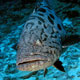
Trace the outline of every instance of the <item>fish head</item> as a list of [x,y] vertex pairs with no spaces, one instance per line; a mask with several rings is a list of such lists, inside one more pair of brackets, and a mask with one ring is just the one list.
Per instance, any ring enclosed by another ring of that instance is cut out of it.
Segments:
[[[17,67],[19,70],[26,71],[36,71],[42,69],[44,69],[52,65],[54,65],[52,64],[56,61],[57,57],[56,53],[60,54],[59,53],[59,51],[55,48],[52,46],[50,46],[55,44],[56,47],[56,45],[54,42],[53,44],[51,43],[49,44],[48,42],[52,42],[50,41],[52,39],[48,38],[50,39],[49,41],[48,39],[42,40],[37,32],[32,34],[32,31],[31,33],[27,32],[24,30],[22,34],[18,45],[17,56]],[[46,36],[47,38],[49,37],[47,36]],[[40,33],[39,30],[38,32]]]

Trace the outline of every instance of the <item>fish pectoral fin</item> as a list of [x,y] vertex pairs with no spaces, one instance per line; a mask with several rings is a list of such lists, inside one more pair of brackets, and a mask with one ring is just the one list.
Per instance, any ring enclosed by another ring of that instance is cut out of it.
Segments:
[[63,42],[62,43],[63,48],[64,47],[69,47],[67,46],[72,45],[76,43],[80,42],[80,35],[76,35],[78,34],[74,35],[67,35],[67,36]]
[[48,71],[48,69],[46,67],[44,70],[44,77],[45,77]]
[[63,68],[62,63],[63,62],[59,61],[59,58],[54,64],[53,66],[59,70],[63,72],[65,72],[64,67]]

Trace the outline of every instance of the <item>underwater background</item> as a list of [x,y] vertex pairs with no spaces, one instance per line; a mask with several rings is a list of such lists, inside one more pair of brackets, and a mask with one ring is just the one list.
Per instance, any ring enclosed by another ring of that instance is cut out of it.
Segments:
[[[35,7],[36,3],[36,0],[0,0],[0,80],[80,80],[80,42],[77,43],[67,47],[67,48],[60,57],[59,59],[63,62],[63,67],[64,65],[65,72],[62,72],[51,66],[52,67],[48,67],[48,71],[45,77],[44,77],[43,73],[45,72],[43,70],[35,71],[37,72],[20,71],[16,68],[16,58],[17,44],[21,33],[23,28],[24,23],[25,23],[29,16],[32,12]],[[70,32],[66,34],[75,34],[80,35],[80,0],[53,0],[54,2],[54,9],[58,16],[62,19],[63,23],[63,24],[68,32]]]

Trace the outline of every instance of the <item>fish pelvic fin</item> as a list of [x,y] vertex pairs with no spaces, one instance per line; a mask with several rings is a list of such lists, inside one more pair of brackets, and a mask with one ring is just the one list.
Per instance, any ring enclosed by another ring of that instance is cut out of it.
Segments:
[[45,77],[48,71],[48,69],[46,67],[44,70],[44,77]]
[[62,63],[63,62],[59,61],[59,58],[54,64],[53,66],[57,69],[63,72],[65,72],[64,67],[63,68]]

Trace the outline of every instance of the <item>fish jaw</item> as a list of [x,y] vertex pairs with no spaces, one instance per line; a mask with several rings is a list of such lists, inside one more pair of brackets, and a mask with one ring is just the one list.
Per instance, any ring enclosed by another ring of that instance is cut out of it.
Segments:
[[[46,68],[50,66],[54,63],[52,61],[53,61],[52,59],[53,59],[52,57],[49,58],[49,56],[43,56],[43,55],[34,55],[34,56],[28,56],[29,57],[21,58],[21,59],[17,59],[17,68],[22,71],[35,71]],[[52,56],[52,55],[51,56]]]

